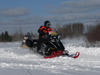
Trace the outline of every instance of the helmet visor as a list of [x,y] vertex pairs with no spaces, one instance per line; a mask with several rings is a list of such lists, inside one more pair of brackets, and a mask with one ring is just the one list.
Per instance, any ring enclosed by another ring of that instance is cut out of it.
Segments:
[[51,25],[52,24],[48,23],[47,22],[46,27],[50,27]]

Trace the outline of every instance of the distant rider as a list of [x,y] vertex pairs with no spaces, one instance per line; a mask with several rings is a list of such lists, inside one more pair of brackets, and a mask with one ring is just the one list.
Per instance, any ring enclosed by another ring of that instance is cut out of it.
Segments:
[[52,32],[51,26],[50,28],[51,24],[50,21],[45,21],[43,26],[42,26],[38,29],[39,35],[39,36],[38,49],[37,50],[39,51],[41,47],[42,42],[47,40],[48,34],[51,30]]

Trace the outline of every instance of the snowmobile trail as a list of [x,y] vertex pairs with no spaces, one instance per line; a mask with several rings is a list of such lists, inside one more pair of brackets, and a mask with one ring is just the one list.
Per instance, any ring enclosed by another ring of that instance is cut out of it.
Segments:
[[0,43],[0,74],[5,75],[34,75],[34,74],[39,75],[43,74],[45,75],[49,75],[47,74],[52,75],[50,74],[55,75],[78,75],[76,74],[82,75],[86,74],[87,75],[99,75],[100,73],[100,48],[95,48],[97,47],[91,48],[80,47],[72,46],[67,46],[65,43],[66,49],[70,49],[70,53],[74,53],[74,52],[78,51],[82,54],[76,59],[75,59],[67,57],[61,57],[63,56],[53,58],[51,59],[43,59],[40,55],[36,54],[31,51],[28,50],[30,49],[26,49],[20,48],[20,42],[14,42],[12,43]]

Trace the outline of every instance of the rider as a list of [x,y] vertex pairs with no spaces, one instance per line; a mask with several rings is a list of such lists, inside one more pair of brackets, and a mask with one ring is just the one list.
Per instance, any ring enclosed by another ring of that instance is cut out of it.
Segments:
[[39,35],[39,39],[37,51],[39,51],[41,47],[42,42],[47,40],[48,34],[51,30],[52,32],[52,28],[50,27],[51,25],[50,21],[46,20],[48,21],[45,21],[43,26],[42,26],[38,29]]

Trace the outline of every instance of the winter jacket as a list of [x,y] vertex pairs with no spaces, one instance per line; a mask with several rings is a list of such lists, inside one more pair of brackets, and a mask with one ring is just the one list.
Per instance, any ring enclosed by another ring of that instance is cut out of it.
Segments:
[[49,27],[50,28],[48,28],[44,26],[41,26],[38,31],[39,33],[39,35],[42,39],[44,35],[49,34],[47,33],[53,30]]

